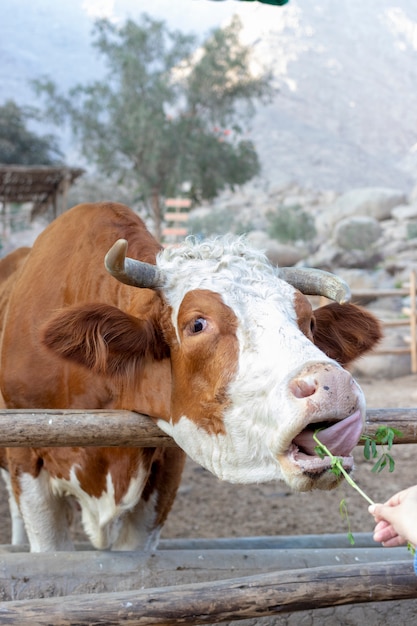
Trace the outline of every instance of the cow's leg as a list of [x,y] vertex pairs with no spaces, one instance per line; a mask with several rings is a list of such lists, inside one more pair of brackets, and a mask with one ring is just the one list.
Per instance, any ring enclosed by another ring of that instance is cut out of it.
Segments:
[[147,482],[143,491],[141,499],[135,507],[121,518],[118,537],[112,546],[112,550],[136,550],[153,551],[157,546],[161,530],[174,501],[181,478],[185,460],[185,453],[178,448],[165,448],[157,451],[154,457]]
[[69,533],[68,504],[66,500],[53,494],[51,490],[49,475],[45,470],[41,470],[36,477],[28,473],[21,473],[16,477],[13,486],[15,491],[18,495],[19,506],[25,525],[30,545],[31,552],[38,552],[68,550],[73,550],[73,545]]
[[10,475],[7,470],[2,469],[1,473],[8,492],[8,498],[11,521],[11,541],[13,545],[22,545],[28,543],[28,539],[25,528],[24,522],[17,503],[12,487]]

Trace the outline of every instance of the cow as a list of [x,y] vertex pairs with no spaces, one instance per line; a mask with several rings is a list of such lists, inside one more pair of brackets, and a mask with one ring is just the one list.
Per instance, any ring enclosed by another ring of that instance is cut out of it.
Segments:
[[[32,552],[73,549],[69,528],[70,508],[64,503],[67,496],[79,504],[84,531],[96,549],[154,550],[177,491],[186,454],[222,480],[247,484],[283,479],[293,490],[332,489],[341,480],[330,471],[330,459],[317,456],[312,434],[320,427],[320,438],[350,471],[353,465],[352,451],[361,434],[365,412],[364,395],[347,368],[356,359],[374,347],[381,337],[380,324],[372,314],[348,302],[348,285],[329,273],[272,266],[264,254],[250,247],[244,238],[228,236],[200,241],[188,237],[181,246],[163,248],[151,235],[140,218],[129,208],[115,202],[81,204],[60,215],[40,234],[9,287],[8,304],[4,314],[0,361],[0,388],[5,406],[14,409],[128,409],[149,415],[179,445],[165,448],[72,447],[8,448],[3,466],[13,506],[16,544],[28,538]],[[335,301],[313,310],[305,294],[323,294]]]

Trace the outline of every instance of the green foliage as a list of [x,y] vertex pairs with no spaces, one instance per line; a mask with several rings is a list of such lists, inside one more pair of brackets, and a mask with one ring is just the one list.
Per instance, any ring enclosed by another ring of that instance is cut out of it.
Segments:
[[19,107],[13,100],[8,100],[4,105],[0,106],[0,163],[4,164],[29,165],[54,165],[59,163],[60,152],[57,145],[56,139],[50,135],[38,136],[27,128],[28,122],[35,121],[39,118],[37,111],[33,108],[27,107]]
[[347,536],[349,541],[351,545],[355,545],[355,542],[353,534],[351,530],[350,518],[349,517],[347,505],[345,499],[340,500],[339,508],[339,512],[342,519],[346,520],[346,521],[348,528]]
[[330,470],[337,476],[343,475],[349,485],[356,489],[361,496],[368,501],[369,504],[375,504],[362,490],[358,485],[350,476],[346,471],[343,466],[343,462],[341,458],[333,455],[331,451],[318,439],[318,433],[320,432],[320,428],[312,435],[317,445],[315,449],[316,454],[322,458],[326,456],[329,457],[331,464]]
[[382,453],[372,468],[372,472],[378,473],[387,466],[388,466],[390,472],[393,472],[395,468],[395,462],[391,454],[386,450],[391,450],[395,437],[401,437],[402,433],[398,430],[394,428],[385,426],[381,426],[376,430],[374,438],[368,435],[363,435],[360,439],[364,441],[364,457],[368,460],[376,458],[378,456],[377,445],[382,446]]
[[105,20],[98,21],[95,26],[94,45],[105,60],[109,71],[106,80],[77,86],[66,95],[60,94],[53,82],[46,79],[36,81],[36,90],[46,98],[47,115],[57,123],[68,120],[85,156],[96,165],[100,173],[135,187],[137,198],[147,204],[159,227],[162,216],[162,199],[178,195],[184,182],[190,183],[190,197],[196,201],[213,198],[225,188],[243,184],[259,172],[259,162],[253,144],[245,138],[255,101],[268,98],[272,94],[270,74],[254,76],[250,72],[251,48],[239,42],[241,24],[237,17],[226,27],[214,30],[198,49],[196,37],[169,30],[164,22],[143,15],[139,23],[129,20],[120,27]]
[[[386,452],[386,448],[391,449],[395,438],[403,435],[398,429],[385,426],[380,426],[376,431],[374,436],[364,435],[360,438],[364,441],[364,455],[367,460],[378,457],[377,445],[382,445],[382,452],[380,458],[376,461],[372,470],[374,472],[379,472],[388,465],[390,473],[395,467],[395,462],[391,455]],[[329,449],[319,440],[318,435],[320,428],[312,435],[317,444],[315,451],[321,459],[328,455],[331,462],[331,466],[330,470],[337,476],[343,475],[350,486],[354,488],[370,505],[375,503],[359,486],[344,469],[341,458],[333,455]],[[342,518],[346,519],[348,526],[348,538],[351,544],[354,545],[354,538],[350,527],[350,523],[345,500],[343,499],[340,503],[339,510]],[[409,551],[413,547],[409,545],[408,547]]]
[[273,238],[285,243],[300,240],[308,241],[316,236],[316,230],[314,220],[310,214],[303,210],[300,205],[286,207],[282,206],[274,213],[269,214],[269,221],[268,234]]
[[417,223],[413,222],[408,222],[406,228],[406,236],[408,240],[417,238]]

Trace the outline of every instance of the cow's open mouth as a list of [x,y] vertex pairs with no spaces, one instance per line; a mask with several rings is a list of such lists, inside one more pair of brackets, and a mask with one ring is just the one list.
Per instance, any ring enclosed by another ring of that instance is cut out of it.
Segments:
[[329,456],[321,458],[315,450],[317,443],[312,436],[319,429],[317,436],[322,444],[326,446],[331,453],[341,459],[344,469],[350,471],[353,467],[352,451],[357,444],[362,433],[363,423],[361,411],[358,410],[348,417],[337,422],[323,422],[310,424],[294,438],[288,452],[289,459],[302,470],[304,474],[316,478],[324,472],[331,468],[331,460]]

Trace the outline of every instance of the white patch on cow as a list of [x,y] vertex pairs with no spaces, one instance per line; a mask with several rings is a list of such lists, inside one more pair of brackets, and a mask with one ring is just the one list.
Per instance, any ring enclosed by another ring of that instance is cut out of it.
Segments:
[[1,474],[5,483],[9,496],[9,507],[11,518],[11,522],[12,538],[11,536],[12,545],[22,545],[28,542],[28,539],[24,523],[18,505],[16,501],[11,483],[10,475],[8,471],[1,469]]
[[26,529],[32,552],[40,552],[60,550],[72,550],[73,546],[68,533],[68,508],[64,502],[53,494],[50,488],[49,475],[45,470],[41,470],[38,476],[34,477],[26,472],[19,477],[21,492],[19,501],[20,509],[26,525]]
[[[262,253],[247,248],[243,240],[220,240],[186,244],[177,249],[166,249],[157,260],[166,278],[165,294],[172,309],[172,322],[181,341],[177,326],[178,311],[185,294],[192,289],[207,289],[219,294],[237,316],[239,352],[237,373],[227,389],[230,403],[223,416],[226,435],[212,435],[192,421],[193,415],[184,415],[174,424],[159,420],[158,425],[174,439],[194,460],[208,469],[221,479],[233,482],[257,482],[283,478],[283,473],[278,456],[286,453],[293,437],[307,425],[309,399],[298,399],[290,392],[289,383],[307,365],[331,364],[337,373],[343,369],[316,347],[299,329],[294,302],[295,289],[277,276],[271,265]],[[363,395],[359,387],[352,385],[351,398],[364,411]],[[337,402],[330,403],[328,394],[322,394],[323,410],[328,418],[332,409],[337,410]],[[284,477],[291,485],[291,476]]]
[[144,470],[140,470],[130,481],[129,487],[120,502],[116,504],[113,481],[110,472],[106,477],[106,488],[99,497],[91,496],[82,489],[76,474],[76,468],[72,467],[70,474],[70,480],[51,478],[51,485],[53,492],[58,495],[73,495],[80,504],[83,528],[94,546],[98,549],[105,549],[130,550],[143,548],[149,539],[152,543],[152,538],[149,538],[149,515],[141,516],[138,511],[141,507],[140,498],[147,475]]
[[134,509],[125,514],[122,527],[118,539],[112,546],[112,550],[134,550],[141,549],[147,552],[151,552],[155,550],[158,545],[161,527],[155,527],[156,510],[158,499],[158,492],[153,492],[147,501],[140,500]]

